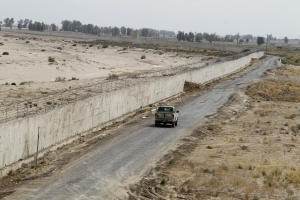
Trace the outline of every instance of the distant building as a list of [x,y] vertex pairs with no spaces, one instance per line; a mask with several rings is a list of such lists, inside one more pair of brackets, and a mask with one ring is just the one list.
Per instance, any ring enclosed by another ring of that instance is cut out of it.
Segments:
[[137,31],[131,31],[130,34],[130,38],[133,39],[138,39],[139,37],[139,32]]

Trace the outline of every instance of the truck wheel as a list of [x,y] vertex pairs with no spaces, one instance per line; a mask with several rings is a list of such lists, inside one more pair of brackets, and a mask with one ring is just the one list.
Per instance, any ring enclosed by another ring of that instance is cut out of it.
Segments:
[[156,122],[155,121],[155,126],[158,127],[160,125]]
[[179,125],[178,124],[178,119],[175,123],[175,126]]
[[173,122],[172,125],[173,129],[175,126],[175,122]]

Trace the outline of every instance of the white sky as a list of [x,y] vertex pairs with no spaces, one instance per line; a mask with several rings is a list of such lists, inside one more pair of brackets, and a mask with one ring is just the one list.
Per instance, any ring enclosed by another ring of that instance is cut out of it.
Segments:
[[272,34],[278,38],[286,36],[290,38],[300,38],[300,0],[287,0],[283,1],[275,0],[151,0],[147,1],[143,0],[46,0],[9,0],[0,2],[0,19],[2,20],[7,17],[11,17],[15,18],[15,25],[19,19],[27,18],[49,24],[53,23],[60,24],[62,20],[78,20],[84,23],[90,23],[100,26],[122,26],[135,28],[137,29],[147,27],[161,30],[184,31],[216,33],[220,35],[241,33],[239,34],[250,34],[264,36],[267,34]]

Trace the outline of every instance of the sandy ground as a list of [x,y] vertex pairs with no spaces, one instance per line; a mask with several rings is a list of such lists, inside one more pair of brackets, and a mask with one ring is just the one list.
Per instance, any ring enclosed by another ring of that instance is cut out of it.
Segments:
[[131,199],[251,199],[256,200],[261,199],[299,199],[300,170],[299,165],[300,161],[299,156],[300,151],[298,137],[300,126],[299,109],[300,105],[298,99],[299,93],[290,92],[294,97],[286,96],[278,100],[274,94],[269,96],[263,95],[262,92],[267,93],[274,90],[269,84],[267,88],[256,84],[267,82],[271,80],[285,81],[296,91],[300,75],[293,72],[300,67],[292,66],[284,66],[268,72],[266,76],[247,87],[251,88],[254,83],[259,95],[252,98],[245,94],[245,87],[233,94],[229,102],[221,108],[216,115],[211,116],[192,133],[182,140],[178,148],[164,157],[158,165],[137,184],[132,186],[129,192]]
[[[157,50],[133,48],[124,50],[120,47],[114,46],[115,47],[102,48],[102,46],[93,46],[78,44],[73,47],[75,40],[68,38],[63,38],[38,36],[19,34],[8,34],[0,31],[0,102],[8,103],[14,100],[18,100],[23,99],[20,97],[28,98],[41,93],[47,94],[51,92],[85,84],[105,79],[110,74],[116,74],[119,76],[124,76],[156,70],[199,61],[203,60],[204,63],[214,62],[214,59],[208,60],[204,59],[208,56],[200,55],[195,55],[179,54],[171,52],[161,52]],[[60,77],[65,77],[67,81],[63,82],[55,82],[55,78]],[[55,57],[55,62],[48,62],[48,56]],[[145,55],[147,59],[141,59],[141,55]],[[80,80],[69,81],[73,77]],[[7,51],[10,55],[1,55]],[[16,83],[16,85],[11,85],[11,83]]]

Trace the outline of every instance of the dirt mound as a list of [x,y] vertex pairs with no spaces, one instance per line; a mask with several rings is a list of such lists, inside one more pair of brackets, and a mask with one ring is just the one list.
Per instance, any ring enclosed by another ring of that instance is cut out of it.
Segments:
[[207,86],[203,84],[199,84],[191,82],[185,81],[184,87],[184,91],[186,92],[190,92],[199,91],[208,90],[208,87]]

